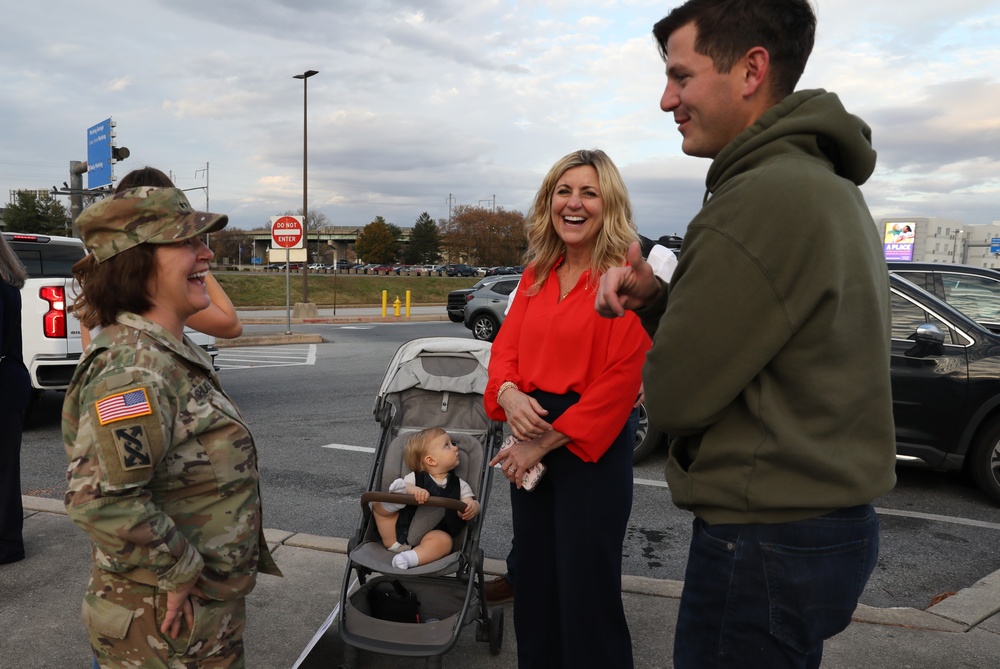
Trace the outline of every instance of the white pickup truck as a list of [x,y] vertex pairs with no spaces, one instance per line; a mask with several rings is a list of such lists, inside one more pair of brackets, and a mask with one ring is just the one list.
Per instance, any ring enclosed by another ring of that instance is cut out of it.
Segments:
[[[22,333],[23,359],[29,371],[33,388],[37,393],[46,390],[66,390],[82,352],[81,326],[77,318],[67,308],[73,297],[72,266],[86,254],[82,241],[76,238],[28,233],[3,232],[4,238],[8,241],[28,272],[29,277],[21,291],[22,301]],[[209,353],[214,361],[218,353],[214,337],[187,328],[184,333]]]

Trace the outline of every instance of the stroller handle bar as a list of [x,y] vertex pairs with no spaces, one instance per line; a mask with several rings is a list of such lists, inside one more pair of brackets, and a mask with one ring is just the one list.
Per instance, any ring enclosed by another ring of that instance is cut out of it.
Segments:
[[[398,503],[410,505],[418,505],[415,496],[401,493],[371,492],[366,492],[362,494],[360,503],[363,508],[367,508],[368,504],[372,502],[385,502]],[[451,498],[435,496],[430,496],[423,506],[440,507],[454,510],[461,513],[466,509],[466,503]]]

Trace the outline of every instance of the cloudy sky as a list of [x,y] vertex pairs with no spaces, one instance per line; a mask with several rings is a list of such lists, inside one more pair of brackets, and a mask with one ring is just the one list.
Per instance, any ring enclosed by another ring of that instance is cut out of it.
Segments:
[[[496,206],[525,211],[547,168],[574,148],[603,148],[617,162],[631,191],[640,231],[650,236],[682,232],[700,205],[708,160],[684,157],[672,118],[657,109],[665,75],[649,30],[677,2],[660,0],[139,0],[128,2],[46,0],[8,3],[0,29],[1,124],[7,129],[0,147],[0,189],[49,189],[68,180],[69,160],[86,160],[87,128],[111,116],[117,124],[117,142],[132,154],[115,174],[148,164],[171,173],[196,206],[204,206],[206,185],[211,210],[230,214],[232,225],[258,228],[272,215],[302,207],[303,83],[291,77],[311,68],[320,72],[308,81],[309,207],[323,212],[332,224],[361,226],[378,216],[407,227],[424,211],[436,219],[447,218],[449,204]],[[831,89],[872,126],[879,166],[864,190],[874,216],[942,216],[977,225],[1000,219],[1000,2],[979,0],[819,0],[817,45],[799,87]]]

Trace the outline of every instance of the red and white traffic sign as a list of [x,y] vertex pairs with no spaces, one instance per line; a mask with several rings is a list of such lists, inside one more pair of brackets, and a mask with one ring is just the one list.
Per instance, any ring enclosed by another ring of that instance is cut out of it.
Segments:
[[272,240],[275,246],[288,249],[293,248],[302,248],[303,236],[303,220],[301,216],[282,216],[278,217],[271,217],[272,224],[271,228]]

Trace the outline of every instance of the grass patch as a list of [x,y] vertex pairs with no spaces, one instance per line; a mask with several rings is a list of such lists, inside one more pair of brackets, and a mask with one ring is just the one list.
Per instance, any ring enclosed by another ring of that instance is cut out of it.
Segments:
[[[407,276],[331,275],[310,273],[308,280],[309,301],[320,306],[381,306],[383,290],[387,291],[388,304],[392,304],[397,296],[405,304],[407,289],[411,292],[411,304],[446,304],[448,292],[456,289],[471,287],[479,278]],[[220,272],[215,275],[235,305],[241,308],[256,306],[284,306],[286,302],[286,278],[284,274],[248,272]],[[292,304],[302,301],[302,273],[293,273],[290,278],[290,300]]]

